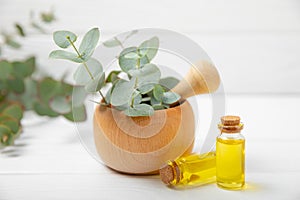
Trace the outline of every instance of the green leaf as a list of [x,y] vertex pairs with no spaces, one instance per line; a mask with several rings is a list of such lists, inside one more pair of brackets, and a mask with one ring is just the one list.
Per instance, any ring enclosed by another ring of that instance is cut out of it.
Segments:
[[65,118],[71,121],[76,122],[81,122],[86,120],[87,116],[86,109],[84,105],[83,105],[76,107],[72,107],[72,111],[70,113],[63,115]]
[[125,103],[125,104],[118,106],[114,106],[114,108],[120,111],[122,111],[126,110],[130,107],[128,103]]
[[51,58],[58,59],[62,59],[72,61],[78,63],[82,63],[84,60],[80,58],[74,53],[69,52],[62,50],[55,50],[51,52],[49,56]]
[[23,28],[20,24],[16,23],[15,25],[15,29],[16,28],[19,35],[23,37],[27,36],[26,35]]
[[164,91],[163,87],[158,84],[156,85],[155,86],[153,90],[153,95],[155,98],[157,100],[161,102],[163,98],[164,94],[165,91]]
[[25,79],[24,83],[25,85],[25,92],[20,96],[20,100],[21,102],[24,106],[26,110],[31,110],[33,108],[33,104],[36,100],[37,92],[37,81],[30,79]]
[[119,58],[119,65],[122,70],[123,71],[127,73],[130,70],[135,69],[138,61],[136,60],[138,59],[134,59],[126,58],[125,55],[129,53],[133,52],[137,53],[137,48],[135,47],[130,47],[125,49],[120,53]]
[[13,71],[16,76],[24,78],[29,76],[32,75],[35,69],[35,58],[33,57],[23,62],[18,61],[12,62],[13,67]]
[[18,119],[16,120],[21,120],[23,116],[23,110],[20,105],[16,104],[12,104],[10,105],[3,110],[2,114],[4,114],[12,117],[13,118]]
[[92,29],[86,33],[79,47],[79,51],[82,56],[84,60],[88,60],[92,55],[98,43],[99,37],[100,37],[100,33],[98,28],[94,28]]
[[44,12],[40,14],[41,20],[46,23],[50,23],[54,21],[56,19],[54,14],[52,10],[51,12]]
[[[91,81],[91,79],[90,75],[87,70],[84,64],[80,64],[77,69],[73,75],[74,81],[75,79],[76,84],[83,85],[84,85]],[[103,69],[101,63],[97,60],[93,58],[90,58],[86,63],[88,69],[94,78],[103,72]]]
[[92,80],[91,80],[86,84],[85,89],[87,92],[91,92],[91,93],[99,91],[104,85],[105,83],[105,73],[101,73],[99,74]]
[[136,90],[135,89],[132,95],[133,101],[133,105],[136,105],[141,103],[142,101],[142,96],[140,92]]
[[118,78],[118,74],[119,74],[123,71],[113,70],[115,71],[111,71],[108,76],[106,80],[106,83],[111,83],[109,82],[113,83],[120,78]]
[[9,78],[7,81],[7,82],[9,89],[10,89],[14,92],[19,94],[24,92],[25,91],[25,87],[24,80],[20,78],[19,78],[11,77],[13,78]]
[[5,38],[5,43],[9,46],[13,48],[18,49],[21,47],[21,44],[16,41],[10,37],[6,37],[8,38]]
[[105,41],[104,43],[103,41],[103,45],[107,47],[113,47],[120,46],[121,45],[120,41],[116,38],[113,38],[113,39]]
[[154,85],[156,84],[149,83],[151,84],[146,84],[138,87],[138,91],[139,90],[141,94],[145,94],[148,93],[154,89]]
[[156,104],[151,106],[154,108],[152,109],[156,110],[160,110],[165,109],[165,106],[160,104]]
[[157,53],[159,46],[159,41],[158,37],[153,37],[150,39],[145,41],[140,45],[138,49],[139,49],[140,54],[147,57],[149,61],[149,62],[154,58]]
[[163,103],[167,104],[171,104],[174,103],[180,99],[180,95],[176,94],[178,93],[170,92],[165,92],[162,99]]
[[35,102],[33,106],[34,111],[39,115],[44,116],[55,117],[59,116],[59,114],[50,109],[49,106],[43,103],[39,102]]
[[7,146],[12,145],[14,141],[14,137],[12,132],[8,127],[4,125],[0,125],[0,143],[5,146]]
[[5,80],[9,77],[13,70],[13,68],[12,64],[5,60],[1,60],[3,61],[0,61],[0,80]]
[[73,107],[77,107],[83,105],[84,101],[86,98],[87,94],[84,87],[78,87],[78,86],[73,88],[72,99],[72,105]]
[[111,104],[114,106],[120,106],[125,104],[129,104],[127,103],[130,102],[132,95],[134,91],[135,82],[135,78],[134,78],[129,81],[118,81],[115,86],[111,96]]
[[110,87],[108,91],[106,93],[105,98],[107,103],[110,104],[111,102],[111,95],[113,87]]
[[73,44],[77,39],[77,36],[73,33],[69,31],[61,30],[63,31],[57,31],[53,33],[53,39],[56,44],[60,47],[62,48],[66,48],[70,46],[71,45],[70,40]]
[[150,116],[154,114],[154,109],[150,106],[146,104],[137,104],[139,105],[135,105],[126,110],[125,111],[124,113],[128,116],[134,117],[139,116]]
[[49,103],[49,107],[55,112],[59,113],[60,114],[66,114],[70,112],[71,110],[71,105],[69,100],[64,96],[57,96],[52,99],[51,99]]
[[0,125],[3,125],[9,128],[12,132],[12,133],[16,135],[20,130],[20,126],[18,121],[12,118],[11,119],[3,120],[0,121]]
[[159,84],[164,87],[165,90],[168,91],[176,86],[179,82],[179,80],[173,77],[168,77],[160,79]]
[[124,57],[128,59],[139,59],[140,58],[138,54],[135,52],[130,52],[124,55]]
[[128,72],[132,77],[136,77],[138,81],[138,87],[142,86],[143,85],[153,84],[157,84],[159,81],[161,74],[160,70],[159,69],[156,65],[152,64],[147,64],[142,68],[131,70]]
[[62,89],[61,87],[61,83],[60,83],[55,80],[51,78],[45,78],[39,82],[38,85],[38,93],[39,97],[43,103],[48,104],[48,103],[52,97],[56,96],[61,91],[58,91]]

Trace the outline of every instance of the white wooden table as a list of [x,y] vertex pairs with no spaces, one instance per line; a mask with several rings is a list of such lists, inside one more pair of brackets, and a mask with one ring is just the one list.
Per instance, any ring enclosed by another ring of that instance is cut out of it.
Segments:
[[[37,199],[73,199],[162,199],[204,199],[299,200],[300,158],[299,150],[300,136],[299,128],[300,98],[300,61],[299,57],[300,47],[300,2],[296,0],[255,0],[241,1],[237,0],[221,1],[212,1],[208,0],[194,1],[155,0],[142,2],[137,0],[120,1],[66,0],[41,1],[31,0],[2,0],[0,4],[0,30],[11,30],[14,22],[27,23],[29,10],[44,11],[53,6],[57,13],[58,21],[49,28],[49,32],[59,29],[69,29],[80,34],[95,26],[100,26],[102,33],[102,39],[107,39],[117,33],[137,28],[148,27],[165,28],[183,33],[197,42],[205,49],[220,71],[227,96],[226,101],[226,113],[240,115],[245,123],[244,134],[247,140],[246,157],[246,172],[247,190],[231,192],[219,189],[215,184],[184,190],[174,190],[164,186],[158,176],[130,176],[117,173],[107,168],[94,159],[81,144],[74,125],[61,118],[55,119],[44,119],[39,123],[33,124],[30,116],[24,119],[24,132],[14,147],[5,148],[0,154],[0,200]],[[44,35],[34,33],[22,41],[23,47],[21,51],[3,49],[3,59],[22,58],[31,54],[37,55],[39,67],[49,73],[59,78],[65,70],[74,69],[72,64],[61,61],[48,60],[48,53],[55,48],[50,34]],[[208,125],[204,118],[204,126]]]
[[199,198],[204,199],[291,199],[296,200],[300,198],[300,192],[298,188],[298,181],[300,177],[300,156],[298,152],[300,139],[299,131],[297,131],[300,108],[299,102],[300,96],[265,96],[231,95],[227,97],[227,109],[229,113],[237,113],[242,116],[245,123],[244,133],[247,139],[246,158],[246,174],[247,188],[243,191],[227,191],[220,189],[214,184],[183,190],[174,190],[164,186],[158,176],[130,176],[117,173],[105,167],[94,159],[81,144],[73,124],[61,118],[34,125],[25,126],[24,131],[20,139],[16,142],[16,146],[5,149],[0,155],[0,200],[23,199],[117,199],[124,198],[141,199],[195,199]]

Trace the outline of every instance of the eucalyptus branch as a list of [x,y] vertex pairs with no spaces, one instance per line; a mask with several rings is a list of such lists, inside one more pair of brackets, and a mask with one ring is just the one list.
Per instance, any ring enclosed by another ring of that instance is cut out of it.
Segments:
[[[71,40],[70,36],[68,36],[66,37],[69,42],[77,54],[80,59],[84,60],[82,56],[74,44],[75,43]],[[89,75],[92,80],[96,80],[95,79],[90,70],[85,61],[82,62],[82,63],[84,66]],[[104,101],[106,105],[108,104],[102,92],[101,91],[100,89],[98,92]]]

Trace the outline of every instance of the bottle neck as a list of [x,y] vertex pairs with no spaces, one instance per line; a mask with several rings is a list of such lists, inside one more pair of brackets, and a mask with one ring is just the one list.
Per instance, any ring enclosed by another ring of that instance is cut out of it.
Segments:
[[229,139],[244,139],[243,135],[239,132],[241,131],[233,133],[228,133],[222,132],[220,133],[219,138],[221,138],[226,139],[224,138]]

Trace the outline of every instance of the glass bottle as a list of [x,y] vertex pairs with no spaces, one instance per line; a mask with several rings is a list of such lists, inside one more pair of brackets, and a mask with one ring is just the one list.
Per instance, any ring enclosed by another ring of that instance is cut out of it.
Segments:
[[240,133],[243,128],[243,124],[240,121],[240,117],[236,116],[225,116],[221,118],[221,124],[218,125],[219,130],[220,128],[221,134],[217,137],[216,148],[216,177],[217,185],[222,188],[231,190],[242,189],[245,183],[245,138]]
[[179,157],[178,159],[167,161],[167,164],[160,169],[160,176],[162,181],[166,184],[170,186],[193,186],[205,184],[215,182],[216,166],[216,160],[215,152],[210,152],[203,154],[194,154],[187,156],[183,157]]

